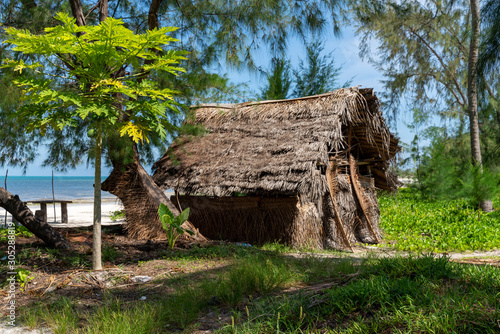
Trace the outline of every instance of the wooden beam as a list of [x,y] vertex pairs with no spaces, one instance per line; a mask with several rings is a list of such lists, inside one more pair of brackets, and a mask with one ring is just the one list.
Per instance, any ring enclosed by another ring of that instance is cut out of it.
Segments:
[[[372,223],[370,218],[368,214],[368,209],[363,196],[356,168],[356,162],[353,156],[349,153],[349,162],[351,183],[354,189],[355,194],[359,202],[367,222],[367,226],[370,233],[377,243],[380,243],[380,240],[374,231]],[[351,142],[351,134],[352,130],[351,125],[349,125],[348,134],[348,146]]]

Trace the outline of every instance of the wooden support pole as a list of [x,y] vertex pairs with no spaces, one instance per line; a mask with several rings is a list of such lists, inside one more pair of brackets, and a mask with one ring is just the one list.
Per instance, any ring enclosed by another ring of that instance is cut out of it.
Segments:
[[67,202],[61,202],[61,222],[64,224],[68,224],[68,215]]
[[48,219],[47,214],[47,204],[45,203],[40,203],[40,209],[43,213],[43,222],[47,223]]

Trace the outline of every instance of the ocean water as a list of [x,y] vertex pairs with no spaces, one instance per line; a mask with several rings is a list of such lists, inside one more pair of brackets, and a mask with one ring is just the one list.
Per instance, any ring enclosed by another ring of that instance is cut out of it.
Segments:
[[[52,199],[52,176],[7,176],[7,190],[11,193],[19,196],[22,201],[42,199]],[[54,194],[56,199],[67,199],[71,200],[80,199],[92,199],[94,192],[93,183],[94,185],[94,176],[54,176]],[[113,195],[103,191],[100,195],[104,198],[117,198]],[[5,187],[5,178],[0,178],[0,187]],[[106,180],[103,176],[102,181]]]

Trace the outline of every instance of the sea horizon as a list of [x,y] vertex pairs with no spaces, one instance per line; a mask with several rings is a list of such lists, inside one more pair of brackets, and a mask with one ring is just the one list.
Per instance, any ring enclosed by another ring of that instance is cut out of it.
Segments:
[[[26,201],[42,199],[50,199],[54,198],[59,199],[78,200],[76,199],[84,200],[93,199],[94,195],[94,176],[54,176],[52,179],[52,176],[9,176],[0,182],[0,187],[2,187],[14,195],[18,195],[22,201]],[[115,198],[117,197],[108,192],[102,191],[101,198]],[[104,176],[100,179],[103,181],[108,177]],[[52,192],[52,183],[54,188],[54,192]]]

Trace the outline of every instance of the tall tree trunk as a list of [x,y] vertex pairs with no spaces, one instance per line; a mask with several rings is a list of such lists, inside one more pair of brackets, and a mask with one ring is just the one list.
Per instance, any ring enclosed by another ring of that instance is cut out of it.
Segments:
[[[468,109],[470,124],[470,136],[472,159],[472,163],[476,166],[481,166],[481,173],[482,171],[482,159],[480,143],[480,136],[478,116],[478,79],[477,66],[479,51],[480,23],[480,13],[479,0],[470,0],[471,18],[471,26],[472,32],[469,52],[468,67]],[[492,200],[487,200],[480,203],[481,209],[485,211],[492,211]]]
[[[101,245],[102,245],[101,234],[101,166],[102,144],[102,130],[100,126],[96,129],[95,154],[95,168],[94,191],[93,225],[93,242],[92,247],[93,251],[92,256],[92,260],[93,270],[102,270]],[[69,0],[72,13],[77,23],[80,27],[86,25],[85,17],[83,13],[83,8],[80,0]],[[108,0],[99,0],[99,21],[102,22],[108,17]]]
[[472,20],[472,30],[470,47],[469,51],[468,68],[468,109],[470,124],[471,147],[472,159],[474,165],[482,165],[482,159],[480,147],[480,140],[478,118],[478,113],[477,84],[478,80],[477,71],[477,64],[479,51],[480,17],[480,13],[478,0],[470,0]]
[[95,168],[94,191],[94,202],[93,223],[93,227],[92,260],[93,270],[102,270],[101,249],[102,240],[101,239],[101,166],[102,144],[102,133],[100,128],[96,131],[95,154]]
[[13,218],[18,221],[30,231],[50,246],[61,249],[70,249],[71,247],[70,243],[58,232],[47,223],[36,219],[31,211],[23,201],[21,201],[17,195],[13,195],[5,189],[0,187],[0,206],[12,214]]
[[101,22],[105,21],[108,16],[108,0],[99,0],[99,21]]

